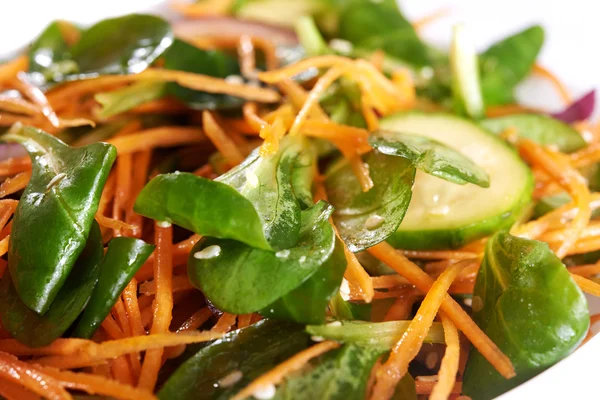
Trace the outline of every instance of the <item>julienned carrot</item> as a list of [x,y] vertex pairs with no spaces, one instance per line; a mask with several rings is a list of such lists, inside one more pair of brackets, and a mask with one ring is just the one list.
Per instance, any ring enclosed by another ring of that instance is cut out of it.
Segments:
[[238,327],[239,329],[244,328],[250,325],[251,324],[252,316],[253,315],[251,312],[250,314],[246,314],[238,315]]
[[257,113],[257,104],[253,102],[248,102],[243,105],[242,110],[244,117],[244,121],[251,127],[254,132],[258,133],[258,132],[269,124],[261,118]]
[[[415,381],[417,394],[420,395],[427,395],[431,393],[436,384],[436,381],[428,381],[416,379]],[[462,382],[456,382],[451,390],[451,394],[458,395],[462,392]]]
[[374,400],[379,399],[385,400],[391,398],[398,382],[408,371],[409,364],[417,354],[422,346],[423,340],[430,328],[444,299],[449,297],[447,292],[451,284],[464,266],[461,261],[449,267],[435,282],[431,287],[408,328],[392,351],[388,359],[376,372],[376,380],[370,398]]
[[227,333],[235,324],[237,319],[237,315],[224,312],[215,325],[211,330],[212,332],[221,333]]
[[580,265],[576,266],[568,267],[569,273],[570,271],[573,275],[574,274],[582,276],[587,277],[594,275],[600,274],[600,264],[591,264],[587,265]]
[[206,331],[207,332],[188,332],[176,334],[172,333],[163,333],[105,341],[101,343],[90,342],[85,346],[75,353],[64,356],[49,356],[40,358],[35,361],[39,364],[64,369],[71,369],[87,367],[101,363],[111,359],[135,352],[145,351],[184,344],[199,343],[217,339],[223,336],[221,333]]
[[39,400],[41,397],[27,390],[22,386],[11,381],[5,380],[2,378],[0,378],[0,396],[8,400]]
[[[116,311],[116,312],[119,323],[125,336],[134,336],[130,333],[132,332],[131,322],[122,300],[120,296],[112,309]],[[139,377],[141,369],[141,365],[139,353],[132,353],[128,355],[131,372],[135,382]]]
[[[198,329],[207,321],[212,317],[212,313],[209,307],[204,307],[197,311],[188,318],[184,322],[177,330],[177,333],[184,332],[194,331]],[[187,345],[183,344],[175,347],[166,348],[164,354],[164,358],[169,359],[175,358],[182,354],[185,350],[186,346]],[[214,329],[213,332],[217,332]]]
[[134,157],[134,162],[135,168],[133,168],[132,183],[131,194],[129,202],[126,206],[125,215],[125,221],[129,224],[137,228],[137,230],[131,235],[140,238],[142,231],[143,217],[133,211],[135,200],[147,182],[148,176],[148,172],[152,155],[152,150],[146,150],[135,154]]
[[129,224],[125,222],[115,219],[107,217],[103,215],[99,215],[97,214],[95,218],[100,226],[106,228],[112,229],[122,234],[127,234],[133,236],[138,236],[141,232],[141,227]]
[[171,147],[195,143],[201,143],[206,141],[206,137],[201,129],[190,127],[170,126],[162,126],[164,127],[153,128],[145,130],[123,137],[114,138],[106,141],[115,146],[119,155],[129,153],[147,150],[159,147]]
[[46,367],[39,368],[43,373],[61,383],[64,387],[76,390],[80,390],[92,395],[96,395],[108,396],[125,400],[156,400],[156,397],[151,392],[112,380],[99,376],[83,373],[78,373],[67,371],[61,371],[57,369]]
[[116,380],[122,384],[131,386],[135,385],[135,380],[128,361],[126,356],[120,356],[110,361],[110,365],[112,376],[112,378]]
[[213,115],[209,111],[205,111],[202,113],[203,125],[205,133],[219,152],[221,153],[231,166],[235,166],[241,163],[245,158],[240,150],[218,124]]
[[310,68],[328,68],[343,65],[347,65],[351,60],[343,56],[329,55],[314,57],[302,60],[288,66],[272,71],[262,72],[258,74],[259,79],[264,82],[274,84],[290,78]]
[[6,353],[0,352],[0,378],[21,385],[32,392],[51,400],[72,400],[72,396],[64,389],[58,380],[40,371],[28,364],[18,360],[16,357]]
[[17,76],[18,72],[27,70],[29,65],[29,58],[25,54],[10,61],[4,63],[0,65],[0,84],[5,84],[9,81],[13,79]]
[[[125,205],[128,201],[130,194],[132,171],[133,155],[130,153],[124,153],[119,155],[116,161],[116,188],[113,203],[113,209],[112,216],[113,220],[122,221]],[[122,234],[121,229],[115,229],[113,233],[114,236],[121,236]]]
[[[278,84],[279,89],[283,92],[294,107],[298,110],[302,108],[308,97],[308,92],[305,91],[303,87],[291,79],[285,79]],[[321,107],[319,103],[313,105],[310,115],[310,119],[322,122],[326,122],[330,119]]]
[[444,17],[449,15],[452,11],[448,8],[442,8],[432,13],[414,21],[412,23],[413,28],[417,31],[419,31],[428,25]]
[[[446,297],[441,306],[442,309],[452,321],[467,337],[477,349],[495,368],[501,375],[508,379],[516,375],[511,362],[504,354],[474,322],[456,301],[449,297]],[[416,286],[422,293],[427,293],[433,285],[433,279],[403,255],[386,242],[383,242],[371,248],[367,251],[392,268],[399,274],[403,276]]]
[[571,278],[575,281],[582,291],[595,296],[600,296],[600,285],[596,282],[578,275],[571,273]]
[[[7,236],[0,240],[0,256],[2,256],[8,252],[9,243],[10,237],[10,235]],[[1,277],[3,275],[1,274],[0,274]]]
[[308,361],[340,346],[337,342],[329,341],[325,341],[314,345],[298,353],[289,359],[285,361],[266,373],[257,378],[231,399],[234,400],[242,400],[265,388],[279,384],[285,377],[285,376],[304,367]]
[[0,162],[0,176],[12,176],[20,172],[26,171],[31,169],[31,160],[29,156],[10,158],[6,160]]
[[31,171],[26,171],[18,173],[15,177],[6,179],[0,186],[0,198],[1,198],[19,191],[25,188],[28,184],[31,177]]
[[446,349],[438,374],[438,382],[434,387],[429,400],[443,400],[449,398],[456,381],[456,376],[458,371],[460,358],[460,343],[458,331],[456,327],[448,317],[443,312],[440,313],[444,330],[444,334],[446,345]]
[[[172,280],[172,240],[173,230],[172,226],[164,227],[155,222],[155,239],[157,247],[154,263],[154,275],[156,282],[156,294],[153,307],[154,316],[150,333],[155,334],[168,332],[171,321],[173,305]],[[163,348],[160,348],[146,352],[139,381],[139,386],[152,391],[156,383],[159,370],[162,365]]]
[[130,320],[131,336],[138,336],[145,335],[146,333],[141,320],[140,308],[137,295],[137,291],[138,287],[137,282],[134,277],[129,283],[123,292],[123,299],[126,310]]
[[124,333],[118,325],[110,313],[102,322],[101,326],[106,332],[110,338],[115,339],[121,339],[125,337]]
[[229,13],[233,4],[235,3],[235,0],[206,0],[200,3],[189,3],[178,0],[170,2],[170,7],[171,7],[178,12],[188,17],[192,17],[221,16]]
[[403,290],[401,295],[397,299],[394,303],[389,309],[384,317],[383,321],[389,321],[404,320],[408,319],[412,310],[413,305],[416,299],[416,291],[411,287]]
[[74,339],[68,339],[58,338],[49,345],[44,347],[32,348],[20,343],[15,339],[6,339],[0,340],[0,352],[10,353],[11,354],[18,357],[23,356],[39,356],[62,355],[68,355],[76,353],[79,350],[86,347],[90,342],[89,340],[72,338]]
[[[172,293],[174,293],[186,290],[191,290],[196,289],[191,283],[187,274],[182,275],[177,275],[173,277],[172,282]],[[156,294],[156,285],[155,281],[149,281],[140,285],[140,293],[146,296],[150,296]]]

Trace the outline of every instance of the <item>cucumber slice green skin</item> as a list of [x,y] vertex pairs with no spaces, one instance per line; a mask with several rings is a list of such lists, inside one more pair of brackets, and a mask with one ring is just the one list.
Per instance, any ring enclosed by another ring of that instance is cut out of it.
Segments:
[[480,121],[480,125],[486,129],[496,134],[500,134],[506,129],[513,127],[517,130],[517,134],[521,137],[529,139],[539,144],[546,146],[556,146],[559,151],[568,153],[576,151],[587,146],[587,144],[581,135],[572,127],[558,120],[547,116],[535,114],[515,114],[515,115],[493,118]]
[[[453,213],[437,218],[434,228],[427,222],[408,218],[411,211],[410,206],[406,217],[399,229],[387,241],[395,247],[415,250],[452,249],[461,247],[473,241],[503,229],[507,229],[529,211],[532,204],[532,196],[534,185],[534,178],[530,170],[514,150],[500,138],[480,128],[472,122],[452,114],[411,112],[397,114],[382,120],[382,129],[396,130],[429,136],[426,132],[419,132],[419,126],[415,126],[414,130],[410,131],[412,124],[408,118],[416,118],[417,125],[425,124],[425,118],[431,118],[437,125],[451,127],[452,123],[461,124],[467,123],[478,129],[487,141],[488,146],[498,146],[498,151],[504,151],[503,162],[510,162],[511,166],[507,168],[507,173],[513,172],[515,182],[520,184],[521,188],[515,188],[511,203],[499,208],[496,215],[492,209],[487,216],[469,221],[464,217],[458,221],[452,219]],[[478,204],[486,205],[485,191],[491,189],[481,189],[481,192],[477,192]],[[430,137],[444,142],[451,147],[455,139],[440,140],[440,136]],[[456,190],[468,190],[469,186],[458,186]],[[492,187],[495,183],[493,174],[490,178]],[[413,194],[413,202],[418,198]],[[512,166],[512,159],[516,163]],[[419,184],[418,177],[415,184]]]

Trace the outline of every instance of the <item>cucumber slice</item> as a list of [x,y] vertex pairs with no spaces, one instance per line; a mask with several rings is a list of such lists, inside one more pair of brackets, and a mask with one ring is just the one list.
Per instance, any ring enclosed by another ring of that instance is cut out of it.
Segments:
[[581,149],[587,145],[580,133],[570,126],[558,120],[547,116],[536,114],[518,114],[484,120],[480,122],[482,126],[496,134],[500,134],[507,129],[513,127],[517,130],[517,134],[521,137],[529,139],[545,146],[555,146],[562,152],[572,152]]
[[469,242],[488,235],[498,230],[508,228],[520,217],[531,202],[533,187],[533,177],[530,170],[514,150],[501,140],[470,121],[450,114],[434,113],[409,112],[393,115],[381,121],[381,129],[422,135],[441,142],[469,157],[487,172],[490,178],[490,188],[483,188],[470,184],[462,186],[451,183],[417,170],[412,199],[406,215],[398,231],[387,240],[396,247],[407,249],[437,249],[461,247]]

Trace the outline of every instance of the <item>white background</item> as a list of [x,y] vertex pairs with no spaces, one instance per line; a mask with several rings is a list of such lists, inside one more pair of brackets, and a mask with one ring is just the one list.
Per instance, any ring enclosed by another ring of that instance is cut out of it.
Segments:
[[[426,28],[422,33],[425,39],[441,47],[447,47],[453,22],[466,22],[473,35],[477,47],[482,50],[490,43],[531,24],[538,23],[546,28],[546,42],[540,58],[541,63],[552,70],[570,86],[574,95],[580,95],[593,87],[600,88],[600,49],[598,45],[600,37],[600,3],[592,0],[398,0],[409,18],[414,20],[447,6],[451,11],[451,15]],[[151,8],[159,13],[169,12],[161,0],[101,0],[97,1],[33,0],[3,1],[7,3],[3,8],[0,29],[0,54],[6,54],[24,45],[38,34],[48,22],[58,18],[86,24],[107,17]],[[598,365],[596,360],[600,357],[600,338],[596,337],[582,349],[554,367],[513,391],[503,396],[502,400],[531,399],[590,399],[597,398]],[[543,81],[533,78],[520,87],[518,94],[528,104],[544,106],[551,109],[561,108],[561,103],[553,90]]]

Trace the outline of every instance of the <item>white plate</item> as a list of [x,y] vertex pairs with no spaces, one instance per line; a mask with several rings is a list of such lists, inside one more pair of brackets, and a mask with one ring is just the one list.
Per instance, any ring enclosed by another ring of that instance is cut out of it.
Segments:
[[[477,47],[483,49],[490,43],[531,24],[541,24],[546,30],[546,39],[540,62],[568,82],[576,97],[593,88],[600,88],[600,54],[595,45],[595,41],[600,35],[600,25],[597,21],[600,8],[597,2],[588,0],[506,0],[502,1],[480,0],[399,0],[408,17],[416,19],[445,7],[451,9],[451,14],[424,29],[422,33],[426,40],[441,47],[448,47],[452,25],[457,22],[466,22],[473,34]],[[25,45],[39,33],[47,23],[55,19],[64,19],[83,24],[89,24],[101,19],[137,11],[157,13],[168,17],[172,14],[163,0],[104,0],[100,1],[42,0],[23,0],[13,2],[3,10],[3,22],[0,26],[0,54],[7,54]],[[500,397],[504,400],[533,399],[596,399],[597,373],[596,357],[600,355],[600,334],[566,359],[524,384]],[[552,88],[543,80],[531,78],[520,86],[517,93],[520,100],[526,104],[555,110],[562,107],[560,100]],[[591,298],[590,307],[593,312],[600,312],[600,300]]]

